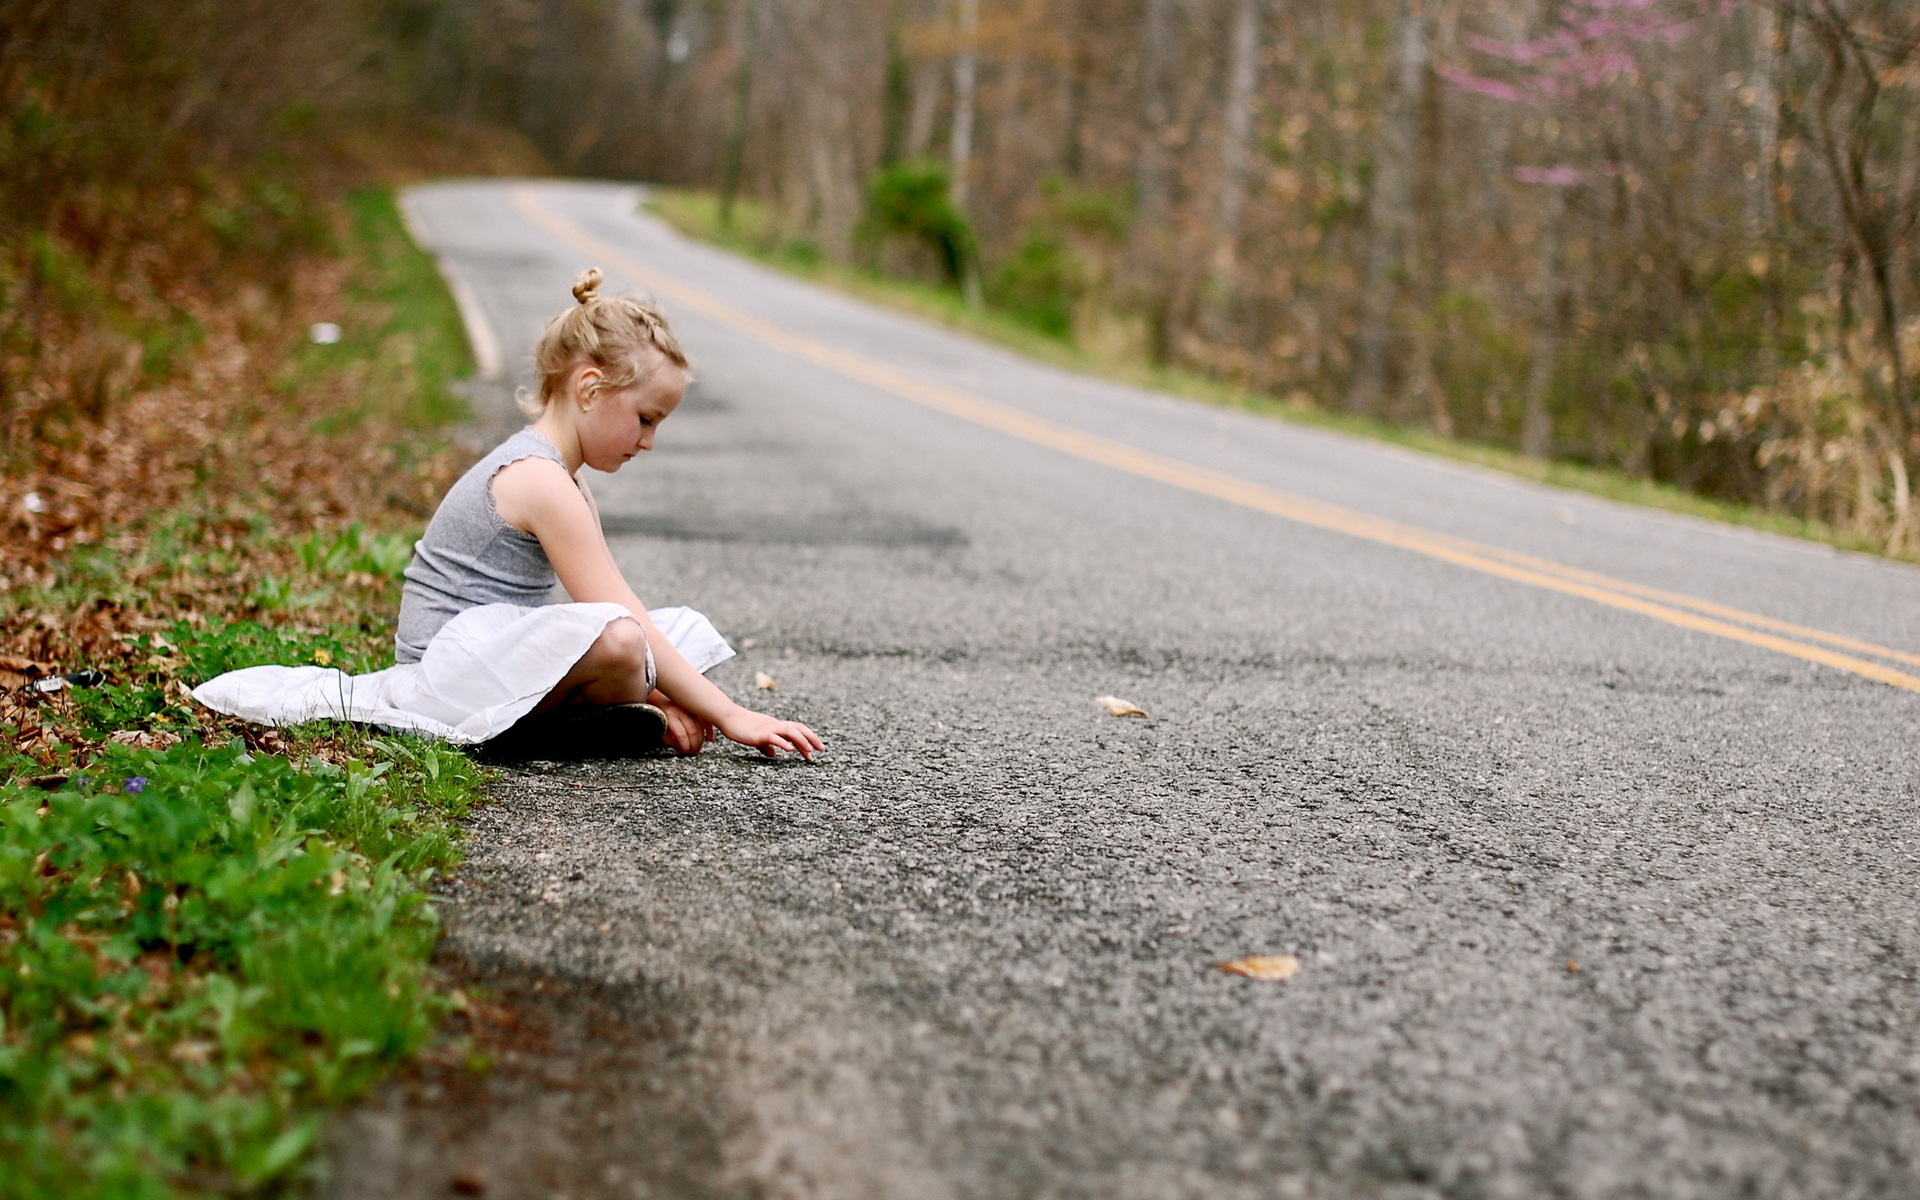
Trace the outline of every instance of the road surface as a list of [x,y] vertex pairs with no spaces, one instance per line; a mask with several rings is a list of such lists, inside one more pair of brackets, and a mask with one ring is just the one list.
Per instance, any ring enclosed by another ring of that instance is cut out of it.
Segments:
[[[537,332],[585,265],[661,298],[694,358],[698,381],[651,455],[594,484],[620,565],[647,603],[697,605],[744,649],[714,677],[737,698],[810,722],[832,747],[819,764],[767,763],[731,746],[688,760],[533,766],[507,774],[444,904],[447,961],[493,990],[495,1072],[399,1083],[334,1130],[334,1196],[689,1196],[982,1198],[1909,1197],[1920,1193],[1920,900],[1915,897],[1920,570],[1539,487],[1376,445],[1072,375],[795,281],[674,235],[613,185],[498,181],[423,186],[408,197],[414,223],[495,345],[500,377],[478,386],[483,422],[503,432]],[[1285,953],[1301,965],[1285,982],[1234,977],[1219,963]],[[1151,715],[1116,719],[1094,700],[1132,700]]]

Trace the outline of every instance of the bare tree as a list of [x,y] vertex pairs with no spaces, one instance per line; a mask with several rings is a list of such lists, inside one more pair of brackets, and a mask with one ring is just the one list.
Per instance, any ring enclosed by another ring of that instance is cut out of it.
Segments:
[[738,0],[735,12],[734,51],[736,58],[731,111],[727,130],[720,187],[719,210],[722,225],[732,226],[734,203],[740,188],[745,161],[745,146],[755,72],[755,53],[758,27],[764,20],[757,11],[763,0]]
[[[1792,110],[1795,129],[1812,145],[1834,195],[1845,238],[1838,247],[1844,270],[1862,269],[1868,282],[1868,303],[1885,374],[1868,370],[1866,386],[1886,396],[1885,414],[1893,444],[1906,453],[1908,436],[1915,430],[1916,404],[1901,343],[1901,291],[1896,257],[1900,243],[1913,236],[1920,205],[1911,193],[1901,194],[1897,165],[1886,162],[1885,139],[1891,132],[1898,143],[1906,142],[1906,110],[1887,111],[1885,79],[1898,77],[1920,57],[1920,15],[1895,0],[1861,0],[1849,6],[1837,0],[1791,1],[1779,5],[1781,16],[1805,32],[1818,48],[1818,74],[1806,106]],[[1844,311],[1852,311],[1851,296],[1843,296]]]
[[968,206],[969,195],[968,186],[972,162],[978,64],[979,0],[956,0],[958,47],[953,66],[953,110],[949,152],[952,195],[955,205],[964,212]]
[[1527,379],[1523,399],[1521,451],[1534,458],[1547,458],[1553,453],[1553,421],[1549,402],[1560,351],[1565,292],[1562,278],[1565,254],[1567,205],[1564,185],[1547,184],[1549,198],[1535,245],[1536,273],[1533,290],[1537,306]]
[[1354,371],[1346,405],[1352,410],[1369,415],[1379,413],[1387,381],[1393,317],[1406,251],[1419,142],[1421,100],[1427,79],[1430,24],[1424,0],[1400,0],[1394,31],[1389,91],[1380,115],[1368,208],[1365,270],[1359,298],[1360,317],[1354,352]]
[[1260,0],[1234,0],[1229,25],[1227,55],[1227,85],[1222,116],[1210,276],[1214,337],[1221,337],[1236,285],[1238,247],[1246,198],[1259,48]]
[[1173,14],[1174,0],[1145,0],[1139,47],[1139,92],[1141,107],[1139,146],[1135,161],[1137,224],[1150,237],[1162,229],[1168,213],[1168,157],[1165,139],[1172,121],[1169,77],[1173,69],[1174,45]]

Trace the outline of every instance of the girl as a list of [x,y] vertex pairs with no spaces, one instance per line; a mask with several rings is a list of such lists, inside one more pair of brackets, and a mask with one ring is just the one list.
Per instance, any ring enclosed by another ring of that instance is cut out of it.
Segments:
[[[703,675],[733,652],[705,618],[687,609],[648,610],[624,580],[604,540],[594,499],[579,474],[583,465],[611,473],[652,446],[657,428],[678,407],[690,378],[687,359],[658,308],[634,297],[598,295],[601,272],[590,268],[572,288],[578,305],[549,322],[534,352],[540,393],[521,403],[535,421],[480,460],[448,491],[406,569],[393,669],[354,678],[316,668],[259,667],[228,674],[195,689],[196,698],[218,710],[276,724],[329,716],[422,730],[466,742],[489,740],[518,752],[565,751],[606,756],[646,752],[664,744],[689,755],[719,734],[775,757],[783,749],[809,759],[825,745],[809,727],[748,710],[732,701]],[[545,604],[557,578],[572,602]]]

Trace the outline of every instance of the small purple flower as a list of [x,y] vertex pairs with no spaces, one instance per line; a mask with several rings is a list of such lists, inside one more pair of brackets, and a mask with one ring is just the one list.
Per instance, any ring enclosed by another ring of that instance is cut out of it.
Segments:
[[142,793],[149,780],[146,776],[135,776],[125,779],[124,790],[129,793]]

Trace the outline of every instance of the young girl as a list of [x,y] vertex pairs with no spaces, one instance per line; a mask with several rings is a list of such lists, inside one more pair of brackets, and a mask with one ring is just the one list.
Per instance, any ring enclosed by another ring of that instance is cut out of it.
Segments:
[[[196,688],[195,697],[217,710],[278,725],[329,716],[426,731],[465,742],[495,740],[527,753],[551,750],[612,756],[669,746],[688,755],[719,734],[775,757],[783,749],[809,759],[825,745],[809,727],[744,709],[703,676],[734,653],[703,616],[686,609],[647,610],[621,575],[604,540],[594,500],[579,472],[584,465],[610,473],[652,446],[656,431],[679,404],[689,380],[688,361],[658,308],[638,298],[599,296],[600,271],[588,270],[572,290],[579,304],[549,322],[536,348],[539,396],[523,405],[536,420],[476,463],[444,497],[406,570],[393,669],[354,678],[319,668],[259,667],[227,674]],[[556,580],[566,588],[570,603],[545,603]]]

